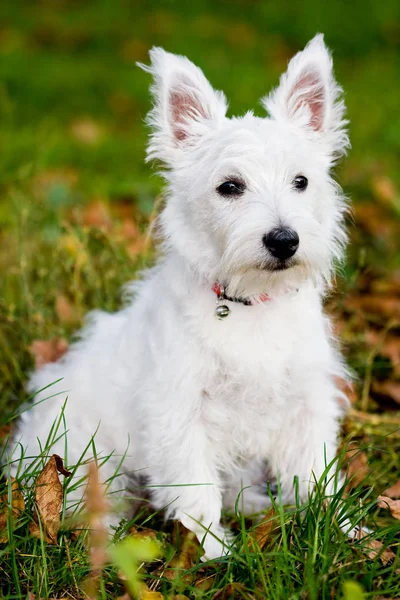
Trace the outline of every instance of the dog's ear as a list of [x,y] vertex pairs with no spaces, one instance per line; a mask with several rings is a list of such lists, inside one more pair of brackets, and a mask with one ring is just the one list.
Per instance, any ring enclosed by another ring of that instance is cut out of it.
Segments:
[[200,137],[212,128],[217,127],[219,122],[225,117],[227,106],[223,93],[214,90],[199,68],[192,63],[185,57],[169,53],[160,48],[153,48],[150,52],[151,66],[137,65],[153,75],[154,82],[151,88],[154,99],[154,106],[148,116],[148,122],[152,129],[152,133],[148,150],[148,159],[158,158],[168,164],[172,163],[176,154],[194,143]]
[[289,63],[287,72],[281,76],[279,86],[268,96],[261,101],[273,119],[278,120],[288,120],[323,139],[328,145],[333,157],[337,157],[345,153],[349,145],[346,128],[348,121],[343,118],[345,110],[344,102],[341,98],[342,90],[334,79],[332,59],[330,54],[324,43],[323,34],[317,34],[307,45],[304,50],[298,53]]

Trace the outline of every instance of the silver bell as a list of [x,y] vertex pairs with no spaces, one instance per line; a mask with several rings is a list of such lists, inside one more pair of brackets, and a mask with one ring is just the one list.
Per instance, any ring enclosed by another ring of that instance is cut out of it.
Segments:
[[223,304],[224,305],[221,305],[217,306],[216,311],[216,315],[219,320],[223,320],[224,319],[230,314],[230,310],[228,306]]

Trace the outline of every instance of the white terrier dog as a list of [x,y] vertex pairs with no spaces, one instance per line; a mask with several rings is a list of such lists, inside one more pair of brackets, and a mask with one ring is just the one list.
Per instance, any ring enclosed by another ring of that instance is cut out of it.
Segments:
[[[15,439],[24,450],[19,469],[39,454],[64,404],[65,434],[54,436],[51,450],[65,457],[68,467],[94,455],[89,441],[93,434],[100,463],[103,479],[109,480],[111,491],[127,488],[129,479],[141,474],[150,486],[152,504],[196,533],[209,558],[223,554],[226,535],[220,523],[222,506],[232,506],[241,492],[239,504],[247,514],[264,509],[269,500],[258,485],[266,461],[281,483],[284,501],[292,501],[294,476],[298,477],[300,496],[306,500],[309,488],[335,456],[343,400],[335,379],[346,378],[346,369],[333,339],[328,318],[324,315],[321,300],[330,281],[335,261],[341,258],[346,238],[342,225],[345,203],[339,187],[331,178],[330,169],[349,145],[341,93],[332,73],[332,59],[319,34],[292,59],[276,90],[262,100],[270,118],[257,118],[250,112],[239,118],[226,118],[227,103],[223,94],[213,89],[200,70],[186,58],[155,48],[150,52],[151,66],[141,66],[154,77],[154,105],[148,120],[152,130],[147,158],[160,160],[166,167],[167,203],[160,217],[164,255],[134,288],[131,302],[117,314],[94,312],[80,339],[58,363],[48,364],[33,375],[28,388],[35,392],[56,381],[54,385],[37,396],[38,403],[24,415]],[[70,494],[77,500],[82,493],[77,489]],[[112,478],[118,468],[122,476]]]

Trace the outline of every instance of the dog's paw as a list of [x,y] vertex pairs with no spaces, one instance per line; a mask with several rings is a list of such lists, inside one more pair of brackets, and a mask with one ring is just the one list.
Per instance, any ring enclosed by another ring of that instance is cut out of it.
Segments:
[[232,542],[233,536],[231,533],[219,527],[217,530],[210,530],[204,534],[204,530],[202,536],[196,534],[204,550],[204,555],[200,558],[204,562],[208,560],[216,559],[230,554],[230,547]]

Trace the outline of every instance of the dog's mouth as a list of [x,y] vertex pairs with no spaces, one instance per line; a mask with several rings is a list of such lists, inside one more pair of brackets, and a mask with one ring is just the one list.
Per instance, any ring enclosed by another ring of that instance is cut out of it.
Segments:
[[275,272],[284,271],[299,265],[299,263],[296,259],[292,259],[282,260],[277,259],[275,260],[271,260],[265,261],[259,265],[259,269],[264,271]]

